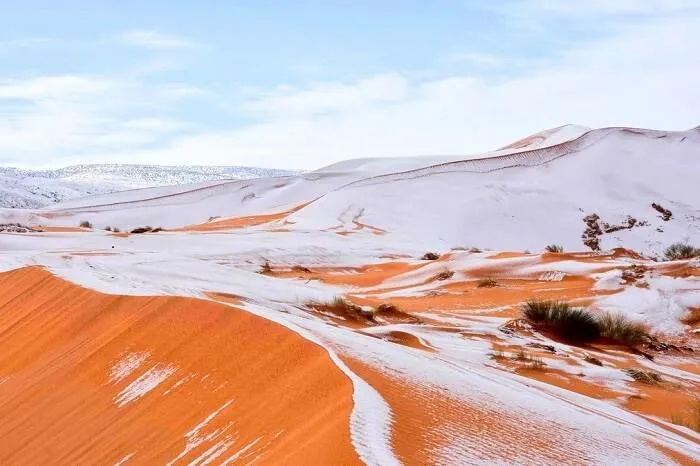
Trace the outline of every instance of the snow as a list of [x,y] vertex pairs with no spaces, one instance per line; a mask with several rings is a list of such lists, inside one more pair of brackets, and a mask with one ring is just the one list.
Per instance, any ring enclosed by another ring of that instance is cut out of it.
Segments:
[[239,179],[288,175],[295,172],[287,170],[264,169],[252,167],[164,166],[133,165],[78,165],[55,170],[30,170],[4,167],[0,167],[0,207],[23,208],[37,208],[64,200],[98,194],[111,193],[128,189],[181,184],[224,179]]
[[154,389],[174,373],[178,370],[174,365],[160,363],[155,365],[126,387],[115,397],[115,404],[120,408],[144,396]]
[[612,312],[619,312],[634,320],[645,322],[658,331],[671,334],[682,333],[686,327],[679,320],[686,315],[688,307],[700,307],[700,281],[697,277],[683,278],[675,278],[664,276],[655,276],[644,280],[649,284],[648,288],[629,286],[619,293],[598,298],[596,302],[601,309]]
[[203,453],[195,462],[190,464],[195,464],[199,461],[205,461],[201,464],[207,464],[215,459],[222,454],[235,442],[234,436],[230,434],[224,436],[231,427],[230,424],[224,427],[212,430],[208,433],[203,432],[207,424],[233,403],[233,400],[229,400],[220,407],[210,414],[202,421],[185,434],[186,442],[184,449],[173,459],[167,463],[167,466],[172,466],[191,452],[206,442],[210,442],[222,436],[225,437],[212,447]]
[[130,375],[132,373],[147,360],[150,354],[146,352],[140,352],[138,353],[131,353],[127,354],[119,361],[114,365],[110,373],[110,382],[119,382]]
[[[700,149],[700,138],[693,132],[667,133],[644,135],[613,129],[592,131],[571,147],[538,150],[531,154],[457,162],[441,166],[366,179],[333,191],[290,217],[301,228],[323,229],[337,226],[340,213],[348,212],[362,213],[361,222],[392,232],[399,242],[406,238],[422,242],[426,249],[445,249],[462,244],[472,244],[483,249],[540,251],[549,243],[560,243],[567,250],[582,250],[583,217],[594,212],[611,224],[629,215],[649,225],[603,235],[601,243],[604,249],[622,246],[644,253],[659,254],[667,244],[681,240],[700,242],[700,218],[697,214],[696,201],[700,196],[700,185],[695,180]],[[675,213],[670,221],[664,222],[651,207],[652,202],[659,203]]]
[[[44,211],[0,211],[0,221],[53,225],[76,225],[85,219],[100,227],[111,225],[124,230],[145,225],[171,228],[208,221],[212,217],[232,217],[281,212],[310,203],[289,217],[285,227],[300,231],[318,230],[355,231],[358,222],[383,230],[397,242],[426,250],[445,250],[467,243],[483,249],[541,251],[548,243],[562,244],[566,250],[583,250],[584,216],[596,212],[604,223],[616,224],[631,215],[643,225],[600,236],[601,248],[627,247],[643,254],[659,255],[667,245],[680,240],[700,244],[700,215],[695,204],[700,195],[700,185],[695,181],[700,150],[700,131],[673,132],[637,131],[612,128],[590,131],[575,139],[558,144],[497,151],[479,159],[451,158],[363,159],[344,162],[313,172],[277,178],[208,183],[170,188],[153,188],[69,202]],[[650,204],[655,201],[673,212],[672,220],[664,222]],[[580,132],[561,130],[558,142]]]

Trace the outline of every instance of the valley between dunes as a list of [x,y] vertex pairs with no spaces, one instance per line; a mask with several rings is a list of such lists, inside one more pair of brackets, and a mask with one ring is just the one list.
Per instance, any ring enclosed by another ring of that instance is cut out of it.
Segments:
[[[699,188],[689,167],[700,167],[698,131],[666,132],[612,128],[597,130],[563,127],[530,137],[478,160],[360,160],[296,176],[131,191],[77,200],[46,210],[0,210],[2,221],[29,225],[29,231],[0,234],[0,464],[18,465],[401,464],[631,464],[698,464],[700,457],[700,259],[663,260],[663,248],[679,240],[700,244]],[[522,305],[532,299],[562,301],[588,309],[594,315],[618,313],[645,326],[651,337],[634,346],[603,338],[576,344],[523,318]],[[635,178],[610,184],[609,174],[628,166]],[[563,188],[583,170],[588,174],[587,189]],[[564,253],[541,252],[551,242],[562,243]],[[129,233],[145,225],[164,228],[155,232]],[[667,207],[673,216],[663,215],[652,203]],[[629,164],[636,156],[650,163]]]

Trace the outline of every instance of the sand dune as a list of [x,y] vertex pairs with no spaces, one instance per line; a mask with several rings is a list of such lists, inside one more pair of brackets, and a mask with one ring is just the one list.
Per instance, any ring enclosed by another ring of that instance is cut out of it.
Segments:
[[168,297],[130,297],[105,295],[70,284],[38,268],[26,268],[0,275],[0,328],[3,350],[0,355],[0,437],[0,462],[4,464],[113,464],[128,457],[128,464],[188,464],[194,461],[222,463],[230,461],[249,462],[255,458],[262,464],[351,464],[360,462],[350,443],[349,420],[352,403],[352,385],[330,360],[324,350],[279,325],[226,306],[190,298]]

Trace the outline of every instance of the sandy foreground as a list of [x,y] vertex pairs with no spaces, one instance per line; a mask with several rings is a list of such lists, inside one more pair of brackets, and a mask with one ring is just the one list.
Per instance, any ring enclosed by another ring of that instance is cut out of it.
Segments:
[[[27,235],[3,235],[5,243],[24,253],[3,253],[7,271],[0,274],[0,417],[0,463],[5,464],[513,464],[555,463],[560,464],[696,464],[700,456],[700,435],[682,425],[700,391],[696,309],[682,315],[686,323],[667,316],[658,321],[664,337],[678,349],[653,353],[653,361],[628,349],[604,343],[576,347],[530,329],[520,320],[519,305],[532,296],[602,307],[606,299],[653,290],[671,279],[677,293],[696,293],[697,270],[691,262],[653,263],[621,250],[610,254],[541,254],[450,251],[434,261],[385,253],[366,264],[312,264],[288,256],[253,259],[243,248],[234,253],[221,246],[245,237],[292,234],[276,230],[284,215],[221,220],[217,226],[141,235],[114,235],[106,232],[57,230]],[[315,305],[337,297],[365,306],[394,305],[397,310],[376,311],[372,318],[342,315]],[[650,385],[634,381],[623,370],[643,367],[661,374],[661,383]],[[624,271],[641,264],[646,272],[630,283],[620,279]],[[357,228],[357,239],[378,237],[373,231]],[[334,242],[346,241],[347,235],[325,232]],[[480,287],[485,277],[494,280],[496,286]],[[586,361],[591,355],[601,361],[602,367]],[[453,274],[445,279],[435,278],[447,269]]]

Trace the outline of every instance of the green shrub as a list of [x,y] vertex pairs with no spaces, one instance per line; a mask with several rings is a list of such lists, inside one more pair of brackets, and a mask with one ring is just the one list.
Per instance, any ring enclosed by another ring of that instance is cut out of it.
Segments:
[[668,247],[665,251],[665,256],[667,260],[674,260],[691,259],[700,256],[700,249],[694,247],[686,243],[674,243]]

